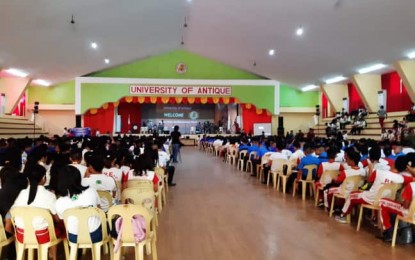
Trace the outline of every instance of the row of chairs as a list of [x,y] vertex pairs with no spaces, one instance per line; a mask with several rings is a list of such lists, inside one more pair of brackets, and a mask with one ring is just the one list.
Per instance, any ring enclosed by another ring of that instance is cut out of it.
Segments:
[[[158,225],[158,215],[163,207],[166,206],[167,200],[164,178],[165,174],[162,168],[155,171],[160,180],[159,189],[155,193],[152,181],[144,180],[132,180],[128,181],[126,187],[122,190],[121,197],[122,204],[118,205],[112,205],[112,197],[110,192],[104,191],[97,191],[100,197],[108,201],[110,207],[107,213],[98,208],[75,208],[64,211],[64,221],[66,226],[69,217],[74,217],[78,219],[78,228],[77,243],[72,243],[65,239],[60,239],[56,237],[52,216],[48,210],[39,208],[29,207],[16,207],[11,209],[12,221],[14,223],[15,218],[21,218],[24,224],[24,241],[21,243],[13,236],[7,239],[3,224],[3,221],[0,215],[0,258],[2,248],[15,242],[17,255],[17,259],[24,259],[25,252],[28,251],[28,259],[33,259],[34,250],[37,250],[37,259],[47,259],[49,248],[62,242],[65,250],[65,258],[73,260],[77,259],[77,255],[78,249],[84,249],[91,248],[92,259],[101,259],[101,249],[104,245],[105,254],[110,253],[110,259],[121,259],[121,252],[124,247],[134,247],[135,251],[136,259],[144,259],[144,247],[146,250],[147,255],[152,255],[153,260],[157,260],[157,254],[156,239],[157,241],[156,229]],[[146,227],[146,235],[143,241],[137,243],[134,237],[133,228],[131,221],[123,221],[122,228],[122,238],[120,241],[120,250],[114,253],[113,248],[117,238],[112,238],[109,234],[107,226],[113,231],[115,221],[111,221],[116,217],[121,217],[125,220],[131,220],[136,215],[143,216]],[[43,218],[48,223],[49,243],[39,244],[32,223],[35,216]],[[100,220],[102,231],[102,241],[93,244],[89,233],[88,222],[91,217],[95,217]]]
[[[272,177],[273,186],[278,190],[281,186],[285,195],[288,177],[295,171],[296,164],[290,160],[277,159],[272,161],[272,164],[276,164],[275,170],[269,172],[267,180],[267,186],[269,186]],[[296,180],[293,187],[293,197],[295,197],[300,184],[302,188],[302,200],[306,200],[306,196],[307,190],[314,198],[314,203],[317,208],[319,195],[323,191],[323,187],[315,185],[315,181],[312,174],[313,171],[317,171],[318,165],[308,165],[304,167],[307,169],[307,177],[303,180]],[[402,184],[396,184],[390,183],[384,185],[379,191],[373,205],[361,205],[359,210],[356,230],[359,231],[363,220],[363,213],[366,208],[374,212],[379,212],[379,203],[382,198],[396,199],[397,192],[402,188]],[[364,181],[363,176],[352,176],[346,178],[339,193],[334,194],[330,207],[329,216],[332,217],[336,200],[345,199],[346,188],[350,191],[357,191]],[[244,157],[248,154],[246,150],[238,152],[237,147],[231,147],[226,150],[225,158],[225,162],[235,166],[238,170],[243,171],[244,165]],[[408,217],[404,217],[398,216],[396,219],[394,232],[391,246],[395,246],[398,226],[399,221],[404,221],[415,225],[415,199],[411,204],[409,211]],[[257,176],[260,181],[263,177],[263,165],[270,160],[266,155],[261,158],[261,164],[257,166]],[[340,171],[325,171],[322,175],[320,179],[325,180],[326,178],[333,179],[339,175]],[[206,152],[218,156],[220,155],[220,148],[213,149],[213,146],[207,145],[208,149]],[[252,173],[252,160],[247,159],[246,171]],[[251,152],[249,158],[252,158],[257,152]],[[350,223],[350,213],[346,222]],[[381,228],[381,224],[378,222],[378,227]],[[377,220],[380,221],[380,216],[378,216]]]

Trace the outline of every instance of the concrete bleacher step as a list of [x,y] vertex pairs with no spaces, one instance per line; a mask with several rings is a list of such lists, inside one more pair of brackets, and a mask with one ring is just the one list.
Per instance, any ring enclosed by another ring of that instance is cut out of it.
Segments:
[[8,138],[12,137],[17,138],[23,138],[27,136],[31,137],[35,134],[36,136],[41,135],[48,135],[48,132],[44,131],[41,127],[38,126],[34,127],[34,123],[25,117],[12,116],[8,115],[3,115],[5,116],[0,116],[0,138]]

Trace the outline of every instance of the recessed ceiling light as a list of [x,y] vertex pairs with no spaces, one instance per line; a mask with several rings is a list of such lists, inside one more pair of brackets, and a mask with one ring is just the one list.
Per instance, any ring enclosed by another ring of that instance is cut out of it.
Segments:
[[358,70],[358,72],[359,74],[363,74],[375,71],[386,67],[386,65],[384,64],[378,63],[380,64],[375,64]]
[[42,79],[37,79],[32,81],[34,82],[34,83],[39,85],[46,86],[50,86],[51,84],[50,82]]
[[414,59],[415,57],[415,51],[412,52],[407,55],[409,59]]
[[304,31],[303,27],[298,27],[300,28],[297,28],[296,32],[297,36],[299,36],[303,35]]
[[344,80],[347,79],[347,78],[343,76],[338,76],[325,80],[326,85],[327,84],[331,84],[339,82]]
[[104,62],[107,64],[111,63],[109,62],[111,61],[107,58],[103,60],[105,61]]
[[316,85],[308,85],[300,89],[303,91],[309,91],[320,87]]
[[95,42],[91,42],[91,48],[96,49],[98,48],[98,44]]
[[193,1],[191,0],[187,0],[188,3],[191,3]]
[[6,70],[5,70],[8,74],[15,75],[13,76],[23,77],[23,78],[28,76],[28,73],[25,72],[21,70],[14,68],[10,68]]
[[275,54],[275,50],[274,49],[270,49],[268,53],[270,56],[276,55]]

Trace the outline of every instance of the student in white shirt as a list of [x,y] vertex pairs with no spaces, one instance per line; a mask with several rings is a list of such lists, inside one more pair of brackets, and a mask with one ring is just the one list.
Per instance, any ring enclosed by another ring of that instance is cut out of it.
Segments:
[[122,178],[122,170],[118,168],[115,166],[116,158],[111,154],[107,154],[104,159],[104,167],[101,173],[112,178],[116,180],[117,181],[121,182]]
[[[50,211],[55,221],[55,229],[57,237],[64,237],[64,229],[62,223],[56,215],[56,195],[45,189],[43,185],[46,183],[46,169],[38,164],[27,164],[25,168],[29,182],[29,186],[20,192],[12,207],[16,207],[27,206],[46,209]],[[48,225],[47,221],[41,217],[33,217],[33,225],[38,234],[36,236],[40,244],[49,242],[49,235],[47,231]],[[15,217],[16,235],[16,239],[22,242],[24,235],[24,225],[22,219]],[[56,259],[56,247],[52,247],[51,252],[53,256],[53,259]]]
[[85,165],[81,164],[82,162],[82,150],[79,148],[75,148],[70,150],[70,157],[71,165],[77,168],[79,171],[81,175],[81,178],[84,178],[87,170],[87,168]]
[[168,176],[168,186],[176,186],[176,183],[173,183],[173,179],[175,172],[175,167],[171,165],[170,164],[171,155],[162,150],[163,146],[162,142],[157,143],[159,144],[153,146],[153,150],[154,148],[158,153],[157,166],[163,168]]
[[[88,160],[88,170],[85,176],[82,180],[82,185],[91,187],[98,191],[110,191],[114,200],[119,199],[120,195],[117,188],[115,180],[111,177],[102,174],[102,170],[104,166],[103,161],[98,155],[92,155]],[[102,209],[107,212],[109,208],[109,203],[106,199],[102,199],[100,204]]]
[[[100,207],[100,199],[95,189],[91,187],[86,187],[81,184],[81,178],[78,169],[72,166],[68,165],[61,168],[59,172],[58,193],[61,197],[56,201],[56,212],[60,219],[63,219],[64,212],[68,209],[79,207]],[[92,242],[97,242],[101,240],[102,236],[101,221],[96,217],[91,217],[88,222],[88,226]],[[72,242],[77,242],[78,226],[78,220],[74,217],[69,217],[67,221],[68,239]]]

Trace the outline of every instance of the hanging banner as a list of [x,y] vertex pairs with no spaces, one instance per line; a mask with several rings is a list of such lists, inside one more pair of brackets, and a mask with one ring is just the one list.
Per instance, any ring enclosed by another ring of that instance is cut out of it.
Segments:
[[187,96],[191,95],[200,96],[231,96],[232,92],[232,87],[220,86],[154,86],[134,85],[130,85],[130,94],[135,95],[157,95],[180,96]]

